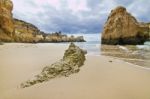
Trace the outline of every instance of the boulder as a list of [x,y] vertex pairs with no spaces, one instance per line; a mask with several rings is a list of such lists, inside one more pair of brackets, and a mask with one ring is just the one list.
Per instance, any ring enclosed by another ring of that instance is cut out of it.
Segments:
[[134,45],[139,44],[143,44],[149,37],[149,33],[148,35],[149,30],[149,26],[147,24],[143,23],[139,23],[134,16],[133,16],[129,13],[127,12],[126,8],[125,8],[121,6],[118,7],[111,11],[110,15],[109,16],[106,23],[105,24],[102,34],[102,44],[110,44],[114,45],[119,44],[132,44]]

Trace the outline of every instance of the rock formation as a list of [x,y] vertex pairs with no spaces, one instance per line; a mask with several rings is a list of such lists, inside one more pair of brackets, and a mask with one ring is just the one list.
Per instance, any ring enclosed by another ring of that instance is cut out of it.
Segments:
[[13,2],[12,4],[11,0],[0,0],[0,41],[7,42],[19,42],[28,43],[49,42],[81,42],[86,41],[81,37],[79,37],[71,39],[65,35],[61,34],[61,32],[59,33],[53,33],[51,34],[45,33],[41,31],[35,26],[34,25],[24,21],[16,19],[15,20],[12,16]]
[[61,77],[63,76],[67,77],[72,74],[75,73],[79,72],[81,66],[84,65],[85,59],[85,55],[87,52],[81,49],[72,43],[71,43],[69,47],[65,52],[64,56],[62,57],[64,58],[59,61],[49,66],[47,66],[43,69],[41,73],[37,75],[32,79],[25,82],[21,84],[21,88],[29,87],[36,84],[44,82],[57,77]]
[[149,30],[149,26],[147,24],[143,23],[139,23],[131,14],[127,12],[126,8],[120,6],[118,7],[111,11],[111,12],[108,18],[106,23],[105,24],[104,29],[102,33],[102,44],[110,44],[114,45],[119,44],[132,44],[134,45],[139,44],[143,44],[149,37],[149,33],[148,35]]
[[85,41],[83,37],[81,36],[82,37],[78,37],[71,39],[66,35],[62,34],[61,32],[49,33],[45,33],[41,31],[35,26],[34,25],[21,20],[15,19],[14,20],[14,35],[15,33],[14,40],[16,42],[24,42],[31,43],[29,42],[33,43],[32,42],[36,43],[41,42],[83,42]]
[[78,37],[71,36],[69,37],[66,35],[61,34],[61,32],[56,33],[58,32],[50,34],[49,35],[48,33],[44,41],[47,42],[85,42],[84,38],[82,37],[84,36],[76,36]]
[[12,12],[13,6],[12,2],[9,0],[0,0],[0,40],[3,41],[12,41],[12,39],[11,39],[13,35],[14,27],[12,16]]
[[29,23],[22,21],[23,20],[14,19],[14,25],[15,29],[14,34],[15,32],[14,41],[17,42],[40,42],[38,41],[43,40],[43,35],[39,32],[41,32],[37,27]]

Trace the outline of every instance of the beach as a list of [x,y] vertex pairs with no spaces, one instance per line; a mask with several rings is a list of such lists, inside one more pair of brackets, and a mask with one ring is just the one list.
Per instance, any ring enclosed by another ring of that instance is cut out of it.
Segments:
[[112,57],[99,55],[87,55],[85,63],[81,68],[80,72],[73,74],[68,77],[64,77],[53,79],[47,82],[42,83],[26,88],[20,88],[20,84],[25,81],[33,77],[37,74],[40,73],[43,68],[61,59],[65,51],[68,47],[68,44],[35,44],[13,43],[5,43],[4,45],[0,45],[0,99],[150,99],[150,69],[145,67],[138,66]]

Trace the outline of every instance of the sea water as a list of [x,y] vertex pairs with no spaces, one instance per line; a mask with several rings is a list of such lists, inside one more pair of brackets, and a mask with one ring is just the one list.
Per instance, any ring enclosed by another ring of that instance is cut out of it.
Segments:
[[85,50],[87,50],[87,54],[90,55],[100,55],[100,48],[101,50],[100,45],[101,44],[100,41],[88,41],[86,42],[76,42],[75,44],[81,48]]
[[100,39],[101,37],[100,33],[93,33],[89,34],[70,34],[68,35],[82,36],[83,36],[86,41],[87,42],[75,42],[76,45],[85,50],[87,50],[87,54],[90,55],[100,55],[101,39]]
[[137,45],[137,47],[138,49],[150,51],[150,41],[148,41],[143,44],[145,45]]

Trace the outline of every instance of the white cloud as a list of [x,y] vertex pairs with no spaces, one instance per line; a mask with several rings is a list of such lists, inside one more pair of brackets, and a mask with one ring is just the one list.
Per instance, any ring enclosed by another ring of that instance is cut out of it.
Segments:
[[14,8],[13,13],[15,18],[18,18],[24,20],[33,24],[37,26],[42,30],[50,32],[57,31],[62,30],[60,31],[67,32],[75,33],[80,32],[89,33],[93,32],[93,33],[97,32],[97,33],[101,32],[101,31],[110,11],[117,6],[121,5],[125,6],[128,10],[130,12],[135,16],[141,21],[150,21],[150,16],[149,18],[150,10],[150,1],[148,0],[12,0],[14,4]]
[[86,0],[67,0],[68,4],[68,8],[72,10],[72,11],[76,13],[76,12],[83,11],[89,11],[91,9],[87,7],[87,3]]

